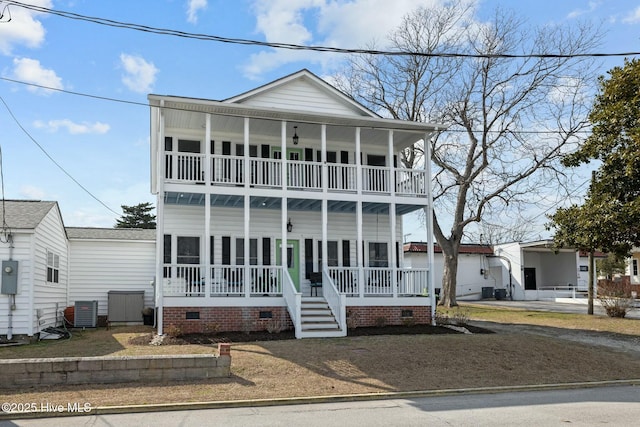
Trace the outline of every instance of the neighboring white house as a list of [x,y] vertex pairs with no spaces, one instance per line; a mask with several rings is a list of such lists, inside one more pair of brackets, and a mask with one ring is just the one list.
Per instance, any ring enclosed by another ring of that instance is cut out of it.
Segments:
[[[493,246],[473,244],[462,244],[459,253],[457,279],[457,300],[474,300],[491,297],[506,298],[517,300],[532,300],[574,297],[586,292],[588,283],[588,254],[572,249],[555,250],[551,240],[544,241],[504,243]],[[404,262],[406,266],[420,267],[426,265],[427,259],[426,250],[427,244],[423,242],[412,242],[404,244]],[[441,286],[443,273],[443,259],[441,247],[434,245],[434,272],[436,293]],[[596,251],[595,258],[601,258],[607,255]]]
[[3,261],[2,278],[2,293],[0,293],[0,334],[10,340],[15,335],[33,336],[39,333],[42,329],[60,324],[62,311],[66,307],[68,284],[68,243],[58,203],[50,201],[28,201],[0,200],[0,257]]
[[[483,296],[483,288],[491,288],[491,295],[494,295],[495,289],[506,289],[502,278],[505,273],[500,265],[495,265],[492,248],[486,245],[472,244],[461,244],[459,253],[458,262],[456,296],[457,300],[480,300]],[[423,242],[404,243],[404,263],[407,267],[424,268],[427,264],[427,243]],[[434,286],[438,294],[441,287],[444,267],[444,259],[440,246],[434,245]]]
[[[498,261],[506,268],[508,259],[511,264],[513,275],[513,299],[520,300],[530,300],[551,299],[576,296],[576,292],[583,292],[587,290],[589,274],[588,267],[588,255],[571,248],[555,249],[552,240],[543,240],[541,241],[507,243],[494,246],[494,254],[501,257]],[[597,257],[601,257],[605,255],[598,252]]]
[[[438,129],[436,125],[381,118],[308,71],[303,70],[248,92],[223,101],[154,95],[148,97],[151,108],[151,189],[157,196],[158,235],[156,276],[160,278],[157,293],[159,334],[167,324],[179,327],[186,332],[197,332],[214,322],[223,330],[264,329],[266,323],[274,320],[295,326],[296,336],[338,336],[346,334],[346,317],[360,325],[373,325],[377,320],[399,325],[403,317],[425,324],[433,318],[433,297],[430,265],[411,269],[402,264],[402,215],[421,209],[430,209],[430,170],[402,168],[396,157],[402,149],[429,139]],[[310,298],[313,291],[318,291],[318,297]],[[428,229],[425,238],[432,239]]]
[[[154,307],[154,291],[156,230],[117,228],[90,228],[66,227],[69,244],[69,305],[73,305],[75,301],[98,301],[98,316],[105,317],[109,316],[109,295],[119,294],[126,304],[127,299],[142,291],[143,307]],[[136,309],[129,321],[133,322],[142,320],[140,309]],[[114,321],[112,312],[110,321]]]

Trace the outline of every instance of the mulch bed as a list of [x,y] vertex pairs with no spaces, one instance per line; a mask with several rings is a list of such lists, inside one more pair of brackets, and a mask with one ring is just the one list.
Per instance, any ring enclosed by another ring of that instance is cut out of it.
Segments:
[[[207,345],[222,343],[231,343],[265,341],[288,340],[296,339],[294,330],[289,330],[276,333],[271,333],[265,330],[248,332],[239,331],[233,332],[219,332],[215,334],[185,334],[178,337],[171,337],[165,336],[161,345],[186,345],[190,344]],[[402,325],[396,326],[389,325],[381,327],[361,327],[348,329],[348,336],[410,335],[429,334],[461,334],[462,332],[443,326],[421,325],[406,326]],[[130,343],[136,345],[148,345],[153,338],[153,334],[147,334],[130,339]],[[465,328],[470,332],[474,334],[478,334],[493,333],[493,331],[486,329],[466,324]]]

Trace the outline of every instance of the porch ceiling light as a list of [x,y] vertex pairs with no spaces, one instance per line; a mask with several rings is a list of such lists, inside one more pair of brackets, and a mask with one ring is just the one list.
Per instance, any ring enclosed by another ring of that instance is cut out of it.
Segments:
[[288,232],[292,232],[293,227],[293,223],[292,225],[291,221],[289,217],[287,224],[287,230]]
[[294,145],[298,145],[299,140],[299,136],[297,134],[297,126],[294,126],[294,134],[292,138],[293,143]]

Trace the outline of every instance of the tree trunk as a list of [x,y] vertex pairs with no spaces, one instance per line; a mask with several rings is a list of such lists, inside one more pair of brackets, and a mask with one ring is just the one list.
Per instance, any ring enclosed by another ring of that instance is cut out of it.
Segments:
[[457,253],[448,253],[443,247],[444,265],[441,295],[441,299],[439,304],[450,308],[458,305],[456,299],[456,289],[457,285],[456,281],[457,277],[458,261]]
[[594,299],[593,301],[594,293],[594,277],[595,273],[594,250],[590,250],[588,257],[588,264],[589,264],[588,268],[589,272],[588,283],[588,314],[593,316],[594,312]]

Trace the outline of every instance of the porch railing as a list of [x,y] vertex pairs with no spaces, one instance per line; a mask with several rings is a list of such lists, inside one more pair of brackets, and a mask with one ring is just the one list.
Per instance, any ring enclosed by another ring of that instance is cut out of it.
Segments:
[[244,157],[239,156],[217,155],[213,155],[211,158],[211,182],[217,184],[228,184],[239,185],[244,184]]
[[289,314],[295,329],[295,336],[298,338],[301,334],[301,317],[302,295],[296,288],[287,270],[284,270],[282,275],[283,279],[282,294],[286,302]]
[[[251,296],[282,296],[282,268],[277,266],[248,266],[248,277],[245,266],[214,265],[209,267],[211,280],[210,284],[206,284],[205,273],[206,266],[196,265],[189,265],[169,264],[164,266],[163,290],[165,296],[191,297],[220,296],[238,297],[246,296],[247,290]],[[246,276],[250,280],[245,280]],[[249,286],[248,290],[245,285]]]
[[206,293],[206,284],[204,278],[204,269],[199,265],[191,265],[173,264],[164,266],[163,293],[166,296],[195,297],[204,297]]
[[340,293],[349,296],[359,296],[359,280],[358,267],[327,267],[328,273]]
[[[174,297],[218,297],[222,296],[233,297],[263,297],[284,296],[286,289],[286,280],[281,266],[259,266],[215,265],[209,266],[211,281],[207,283],[205,273],[207,266],[187,264],[166,264],[163,269],[164,273],[163,285],[164,295]],[[386,267],[363,267],[364,283],[359,283],[359,267],[328,267],[323,272],[323,283],[331,283],[338,294],[348,297],[358,297],[362,286],[363,296],[428,296],[429,288],[429,269],[414,269],[402,268],[396,270],[397,277],[395,283],[397,287],[394,292],[392,277],[393,270]],[[546,291],[558,295],[567,296],[574,288],[565,290],[557,288]],[[323,284],[323,296],[327,294]]]
[[203,154],[181,153],[177,154],[165,154],[165,163],[166,167],[165,172],[165,178],[170,181],[178,181],[192,183],[201,182],[205,181],[204,167],[205,157]]
[[398,295],[405,296],[414,296],[418,295],[425,296],[429,295],[429,269],[412,269],[404,268],[402,269],[398,269]]
[[327,269],[323,269],[323,278],[322,293],[326,300],[328,305],[332,312],[337,323],[342,331],[346,331],[346,298],[344,294],[341,294],[330,277]]
[[395,169],[395,177],[396,193],[401,195],[420,196],[426,196],[426,174],[424,170],[404,169]]
[[390,176],[389,169],[385,167],[362,166],[363,180],[362,179],[363,191],[378,193],[390,193]]
[[[180,153],[170,152],[165,154],[165,178],[168,182],[203,183],[207,181],[205,174],[205,163],[210,157],[210,182],[215,185],[243,185],[248,181],[249,185],[257,187],[282,188],[282,161],[278,159],[260,158],[249,158],[249,177],[245,177],[245,157],[215,154],[209,157],[199,153]],[[427,181],[424,170],[404,169],[363,165],[361,169],[362,177],[362,192],[389,194],[393,191],[400,195],[419,197],[425,197]],[[286,162],[287,168],[286,180],[287,188],[303,190],[322,190],[323,165],[319,162],[297,161],[290,160]],[[357,192],[357,166],[353,164],[327,163],[327,190],[334,192]],[[390,187],[392,172],[395,182],[395,188]]]

